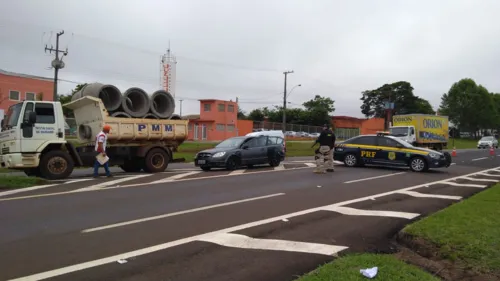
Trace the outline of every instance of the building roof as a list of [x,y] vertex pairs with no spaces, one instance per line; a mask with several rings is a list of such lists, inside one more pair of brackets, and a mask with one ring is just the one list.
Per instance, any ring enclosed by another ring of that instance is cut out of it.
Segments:
[[359,120],[364,120],[366,119],[356,118],[358,117],[342,116],[332,116],[332,119],[336,120],[334,119],[350,120],[354,120],[361,121]]
[[197,101],[204,102],[212,102],[216,101],[227,102],[237,103],[231,100],[227,101],[228,100],[212,99],[200,99]]
[[0,74],[11,76],[19,77],[24,78],[35,79],[40,80],[53,82],[53,78],[50,78],[38,76],[26,74],[12,72],[0,69]]

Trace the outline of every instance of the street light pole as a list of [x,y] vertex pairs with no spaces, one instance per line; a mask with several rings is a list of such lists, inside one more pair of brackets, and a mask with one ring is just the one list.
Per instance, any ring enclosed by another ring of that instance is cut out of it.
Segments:
[[284,89],[283,108],[283,113],[282,128],[283,132],[286,132],[286,110],[287,100],[286,102],[287,94],[287,75],[295,72],[292,70],[290,71],[286,71],[282,73],[285,75],[284,84]]

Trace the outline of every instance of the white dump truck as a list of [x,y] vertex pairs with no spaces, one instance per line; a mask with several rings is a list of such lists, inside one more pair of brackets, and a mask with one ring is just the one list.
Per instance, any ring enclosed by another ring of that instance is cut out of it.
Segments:
[[104,124],[111,125],[111,130],[108,136],[106,152],[110,159],[110,165],[119,165],[125,172],[137,172],[142,170],[152,173],[164,171],[173,157],[173,151],[187,139],[188,129],[188,120],[129,118],[111,117],[101,99],[90,96],[84,96],[64,105],[73,110],[78,129],[77,146],[65,138],[65,119],[60,102],[24,101],[10,107],[3,123],[3,130],[0,134],[0,165],[4,168],[20,170],[31,176],[37,176],[52,180],[68,178],[75,167],[92,167],[95,160],[95,136],[101,131]]

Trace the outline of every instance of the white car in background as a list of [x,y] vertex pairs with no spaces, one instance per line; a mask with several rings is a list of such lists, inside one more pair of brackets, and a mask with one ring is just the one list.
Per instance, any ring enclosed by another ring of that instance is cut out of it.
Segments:
[[478,141],[477,148],[479,149],[484,148],[488,148],[493,147],[498,148],[498,140],[493,136],[484,136]]

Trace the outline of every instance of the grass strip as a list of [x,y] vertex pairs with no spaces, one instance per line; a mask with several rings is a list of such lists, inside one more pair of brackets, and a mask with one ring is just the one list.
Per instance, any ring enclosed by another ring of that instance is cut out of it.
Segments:
[[30,187],[32,186],[46,184],[47,182],[46,180],[39,178],[32,177],[18,176],[1,176],[0,179],[0,190],[6,190],[13,189]]
[[403,229],[403,233],[408,234],[415,240],[418,239],[435,246],[437,255],[442,258],[465,265],[468,269],[477,272],[498,275],[500,278],[500,185],[498,184],[469,198],[410,225]]
[[438,281],[441,280],[424,271],[414,266],[405,263],[399,260],[392,255],[380,254],[352,254],[337,259],[295,280],[298,281],[362,281],[371,280],[360,273],[360,269],[364,269],[374,267],[378,267],[378,275],[372,280],[395,281]]

